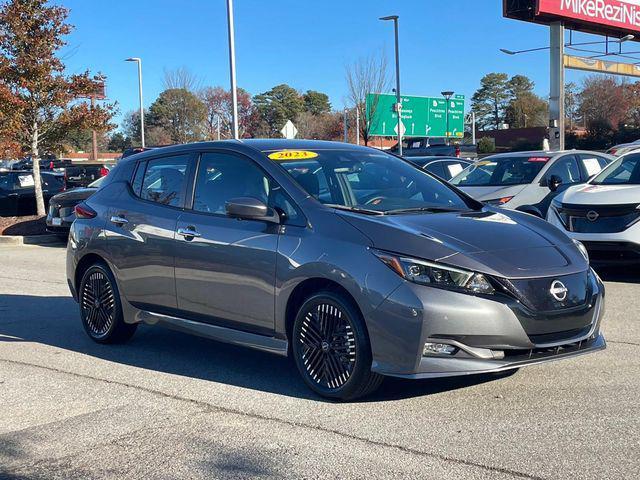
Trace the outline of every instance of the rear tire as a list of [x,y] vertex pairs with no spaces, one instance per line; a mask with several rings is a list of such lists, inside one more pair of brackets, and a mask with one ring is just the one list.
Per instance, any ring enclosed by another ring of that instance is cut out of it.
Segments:
[[136,331],[138,324],[129,324],[124,322],[119,293],[115,279],[108,267],[102,263],[96,263],[87,268],[82,277],[78,294],[80,309],[81,321],[86,332],[93,341],[103,344],[122,343],[130,339]]
[[343,400],[351,400],[368,395],[379,387],[384,377],[371,371],[372,357],[370,344],[364,321],[360,313],[350,300],[341,294],[329,291],[322,291],[308,298],[299,309],[294,323],[291,342],[295,363],[305,383],[316,393],[327,398]]

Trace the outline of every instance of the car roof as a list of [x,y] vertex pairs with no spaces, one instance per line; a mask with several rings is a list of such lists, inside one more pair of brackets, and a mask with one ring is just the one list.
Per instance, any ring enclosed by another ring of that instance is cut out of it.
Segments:
[[371,147],[359,146],[347,143],[335,141],[287,139],[242,139],[240,142],[257,150],[264,151],[291,149],[312,149],[316,150],[321,149],[360,150],[371,150]]
[[433,156],[412,156],[404,158],[410,161],[415,159],[416,160],[422,160],[437,161],[441,160],[454,161],[459,161],[467,163],[472,163],[474,162],[465,158],[461,158],[453,156]]
[[244,145],[260,152],[269,151],[291,149],[334,150],[373,151],[383,152],[382,150],[335,141],[286,139],[244,139],[240,140],[227,140],[200,142],[189,143],[156,148],[138,153],[121,159],[119,163],[126,163],[150,157],[154,157],[159,154],[172,153],[192,152],[193,150],[233,145]]
[[491,155],[483,158],[484,159],[494,159],[505,158],[538,156],[551,158],[566,154],[589,154],[603,156],[612,159],[611,155],[603,153],[585,150],[558,150],[554,151],[536,150],[532,150],[534,151],[509,152]]

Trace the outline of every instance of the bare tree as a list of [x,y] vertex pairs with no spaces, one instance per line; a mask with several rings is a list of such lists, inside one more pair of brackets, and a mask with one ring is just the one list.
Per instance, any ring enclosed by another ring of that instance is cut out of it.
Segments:
[[170,70],[165,68],[163,71],[164,72],[163,83],[163,87],[165,90],[176,89],[183,89],[193,93],[199,90],[201,86],[201,80],[186,67],[181,67]]
[[379,56],[371,55],[360,59],[346,67],[346,77],[348,89],[348,100],[355,108],[360,118],[360,133],[366,146],[370,140],[371,120],[375,117],[375,113],[377,106],[377,98],[367,106],[366,102],[367,98],[367,94],[380,93],[388,91],[390,84],[387,68],[387,57],[383,54]]

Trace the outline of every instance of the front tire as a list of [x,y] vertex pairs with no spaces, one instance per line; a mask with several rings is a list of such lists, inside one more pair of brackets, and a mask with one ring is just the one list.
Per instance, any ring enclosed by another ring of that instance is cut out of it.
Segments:
[[130,339],[137,329],[137,324],[129,324],[124,321],[117,284],[113,275],[107,266],[101,263],[96,263],[88,268],[83,274],[79,290],[79,300],[81,319],[84,329],[91,339],[98,343],[107,344],[124,342]]
[[292,349],[296,365],[304,381],[313,391],[326,398],[345,400],[352,400],[370,394],[380,386],[384,377],[371,371],[372,357],[370,344],[364,321],[361,315],[350,300],[340,294],[324,290],[307,299],[300,308],[296,317],[292,334]]

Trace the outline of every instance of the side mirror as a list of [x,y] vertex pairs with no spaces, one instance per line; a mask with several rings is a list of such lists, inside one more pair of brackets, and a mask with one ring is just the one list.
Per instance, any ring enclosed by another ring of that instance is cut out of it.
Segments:
[[553,192],[557,191],[559,187],[560,187],[562,183],[562,179],[559,176],[555,175],[551,175],[548,180],[547,185],[549,189]]
[[225,203],[225,209],[228,216],[241,219],[266,221],[272,223],[280,223],[280,218],[277,212],[270,208],[262,201],[252,197],[239,197],[231,199]]

